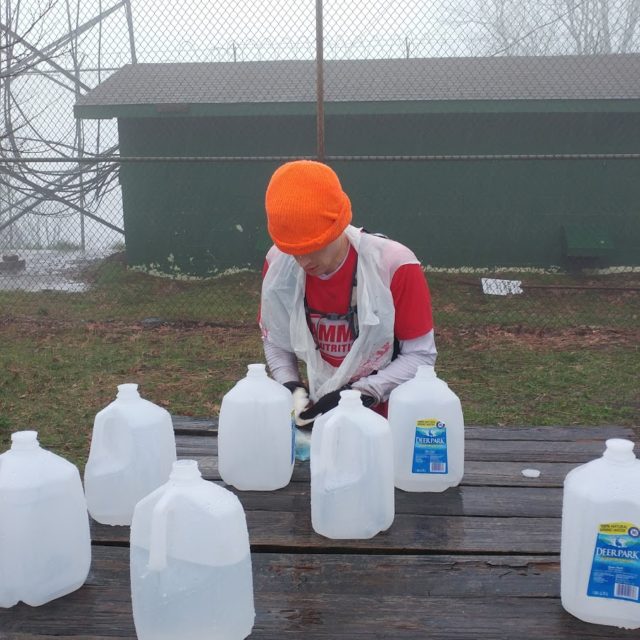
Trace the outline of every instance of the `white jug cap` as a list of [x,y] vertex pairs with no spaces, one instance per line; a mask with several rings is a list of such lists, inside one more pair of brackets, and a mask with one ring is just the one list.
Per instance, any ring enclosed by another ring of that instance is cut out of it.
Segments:
[[263,363],[254,363],[247,366],[248,371],[247,375],[258,375],[263,376],[261,375],[266,375],[266,365]]
[[138,388],[138,383],[125,383],[117,386],[118,392],[118,397],[128,396],[132,396],[139,397]]
[[345,406],[343,405],[351,406],[355,405],[358,406],[362,406],[361,393],[359,390],[353,389],[348,389],[340,391],[340,399],[339,404]]
[[37,436],[38,432],[34,430],[26,430],[13,433],[11,436],[12,446],[12,450],[30,449],[39,447],[39,444]]
[[603,455],[606,459],[615,462],[626,463],[635,461],[636,457],[633,451],[634,447],[634,443],[630,440],[619,438],[614,438],[606,440],[606,449]]
[[419,365],[416,372],[416,377],[424,378],[429,377],[429,378],[436,377],[435,369],[433,365]]
[[197,461],[193,460],[178,460],[173,463],[170,475],[170,480],[174,482],[193,481],[201,478],[201,473],[198,467]]

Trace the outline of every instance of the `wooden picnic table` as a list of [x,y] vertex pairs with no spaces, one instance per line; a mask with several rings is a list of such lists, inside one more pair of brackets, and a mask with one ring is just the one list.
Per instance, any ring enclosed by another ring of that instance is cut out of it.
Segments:
[[[523,640],[639,638],[639,632],[583,623],[564,611],[560,603],[559,563],[562,483],[568,470],[601,454],[608,437],[625,437],[640,443],[640,427],[467,427],[465,476],[461,485],[438,495],[396,492],[396,518],[390,529],[370,540],[332,541],[314,533],[310,519],[309,462],[296,462],[292,483],[276,492],[237,492],[247,514],[252,552],[256,614],[252,639],[300,638],[306,640],[414,639]],[[0,640],[104,640],[112,638],[136,638],[130,602],[128,528],[92,524],[93,553],[92,568],[86,584],[76,592],[35,609],[22,604],[0,612]],[[204,477],[218,483],[216,421],[175,417],[174,422],[179,458],[197,459]],[[542,471],[538,479],[523,477],[522,470],[531,466]]]

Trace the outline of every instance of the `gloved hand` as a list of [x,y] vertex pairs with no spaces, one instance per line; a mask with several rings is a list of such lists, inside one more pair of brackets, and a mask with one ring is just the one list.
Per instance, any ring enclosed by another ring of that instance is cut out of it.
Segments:
[[301,382],[296,380],[297,381],[290,381],[283,383],[283,387],[284,386],[293,394],[296,389],[301,388],[305,390],[308,394],[308,390],[306,386]]
[[[311,422],[321,415],[329,411],[337,406],[340,399],[340,392],[352,388],[350,385],[346,385],[341,388],[323,396],[314,404],[300,413],[299,418],[308,422]],[[361,393],[361,399],[364,406],[368,408],[375,404],[375,398],[366,394]]]
[[314,420],[305,420],[300,418],[301,413],[310,406],[309,394],[306,386],[302,383],[298,381],[288,381],[282,385],[291,391],[293,398],[293,419],[296,426],[304,427]]

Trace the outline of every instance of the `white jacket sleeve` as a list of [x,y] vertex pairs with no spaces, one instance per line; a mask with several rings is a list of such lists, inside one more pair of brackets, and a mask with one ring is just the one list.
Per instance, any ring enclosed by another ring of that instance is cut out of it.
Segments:
[[272,377],[281,384],[292,381],[300,381],[297,357],[294,352],[290,352],[275,345],[266,338],[263,338],[263,347],[267,365]]
[[437,354],[434,337],[434,331],[432,330],[422,336],[411,340],[399,341],[400,348],[398,356],[385,367],[376,373],[358,380],[351,387],[375,398],[377,402],[383,402],[387,400],[392,390],[399,385],[413,378],[419,365],[434,365]]

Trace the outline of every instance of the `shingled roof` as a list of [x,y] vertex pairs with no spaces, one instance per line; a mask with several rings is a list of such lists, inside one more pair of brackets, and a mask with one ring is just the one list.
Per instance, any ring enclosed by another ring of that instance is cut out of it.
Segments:
[[[325,99],[328,103],[345,102],[518,100],[619,100],[640,99],[640,55],[634,54],[589,56],[458,58],[359,60],[325,61]],[[316,99],[315,61],[262,61],[255,62],[137,64],[125,66],[96,88],[78,100],[76,112],[81,115],[94,106],[154,105],[204,105],[250,103],[314,103]]]

